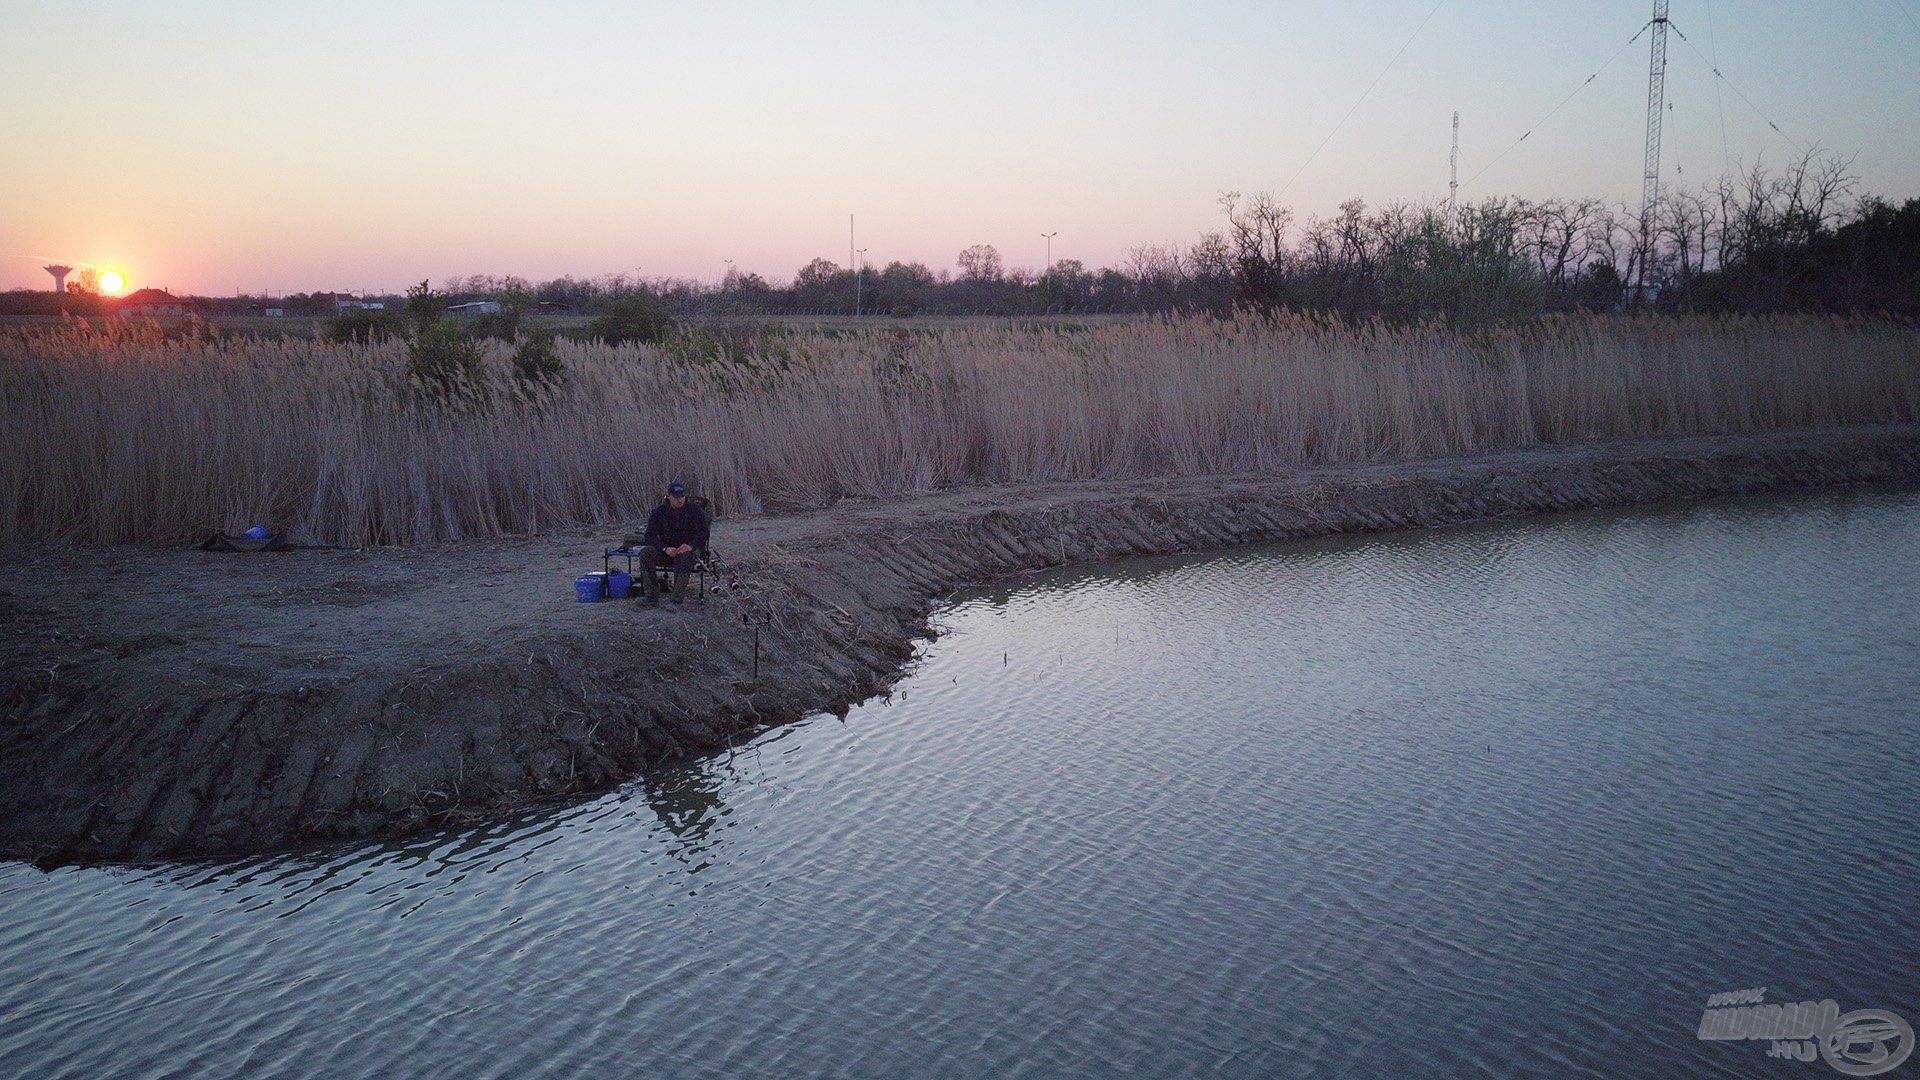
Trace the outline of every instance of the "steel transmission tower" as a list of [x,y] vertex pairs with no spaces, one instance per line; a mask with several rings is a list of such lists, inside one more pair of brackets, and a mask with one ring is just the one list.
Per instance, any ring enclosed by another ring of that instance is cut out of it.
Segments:
[[1460,113],[1456,110],[1452,117],[1452,143],[1449,160],[1450,172],[1449,195],[1447,206],[1451,215],[1457,204],[1459,147]]
[[1659,196],[1659,187],[1669,2],[1665,0],[1655,0],[1653,15],[1650,27],[1652,31],[1641,218],[1641,262],[1639,270],[1640,284],[1645,287],[1652,253],[1651,230]]

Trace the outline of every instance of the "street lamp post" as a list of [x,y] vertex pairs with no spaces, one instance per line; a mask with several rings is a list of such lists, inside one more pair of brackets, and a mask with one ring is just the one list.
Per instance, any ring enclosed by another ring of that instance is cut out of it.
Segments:
[[1047,305],[1050,310],[1052,305],[1051,284],[1051,271],[1053,263],[1051,257],[1051,241],[1053,237],[1058,235],[1057,230],[1041,234],[1046,242],[1046,263],[1043,273],[1043,280],[1047,293]]

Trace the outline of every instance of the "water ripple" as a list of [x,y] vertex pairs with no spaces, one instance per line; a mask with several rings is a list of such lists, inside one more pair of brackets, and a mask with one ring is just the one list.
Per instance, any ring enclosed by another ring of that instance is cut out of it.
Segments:
[[1328,540],[1048,574],[960,597],[940,618],[950,632],[891,700],[771,732],[735,752],[660,770],[615,793],[457,832],[225,863],[56,871],[0,866],[0,1074],[28,1076],[766,1075],[1089,1075],[1748,1076],[1764,1067],[1758,1046],[1702,1043],[1692,1035],[1706,994],[1764,984],[1782,1000],[1826,996],[1918,1019],[1920,735],[1920,497],[1864,493],[1562,517],[1406,535]]

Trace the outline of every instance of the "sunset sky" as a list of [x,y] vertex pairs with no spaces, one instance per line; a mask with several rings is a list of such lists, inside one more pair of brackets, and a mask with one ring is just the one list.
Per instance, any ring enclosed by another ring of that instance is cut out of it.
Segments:
[[[908,258],[947,268],[969,243],[994,243],[1010,265],[1040,266],[1044,231],[1058,230],[1054,256],[1106,265],[1140,242],[1185,242],[1218,224],[1218,191],[1274,191],[1309,214],[1358,194],[1374,202],[1445,195],[1450,112],[1461,110],[1463,183],[1610,59],[1597,80],[1461,193],[1638,197],[1647,71],[1646,39],[1621,53],[1652,4],[1359,0],[1343,3],[485,3],[6,2],[0,70],[0,288],[48,288],[47,259],[124,270],[129,284],[203,293],[397,288],[412,280],[482,273],[546,277],[621,272],[718,279],[725,262],[783,280],[816,254],[845,262],[850,211],[872,263]],[[1813,141],[1853,156],[1865,189],[1902,198],[1920,191],[1920,0],[1674,0],[1670,59],[1667,182],[1709,183],[1734,159],[1779,162]],[[1701,54],[1716,54],[1729,82],[1718,89]]]

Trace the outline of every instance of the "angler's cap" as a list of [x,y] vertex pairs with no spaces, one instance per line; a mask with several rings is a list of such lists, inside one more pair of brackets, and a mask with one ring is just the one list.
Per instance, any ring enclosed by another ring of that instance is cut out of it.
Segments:
[[685,496],[687,493],[687,488],[685,484],[679,481],[675,481],[668,484],[666,490],[667,494],[671,496]]

